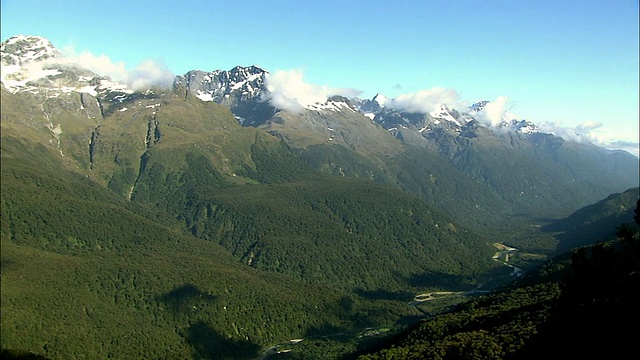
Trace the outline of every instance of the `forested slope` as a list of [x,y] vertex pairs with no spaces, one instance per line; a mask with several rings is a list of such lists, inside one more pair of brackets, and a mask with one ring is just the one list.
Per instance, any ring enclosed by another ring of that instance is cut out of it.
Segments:
[[454,311],[426,320],[386,344],[383,349],[358,357],[362,359],[524,359],[590,357],[595,356],[625,358],[633,358],[639,354],[635,342],[640,334],[636,325],[640,315],[638,307],[640,283],[640,238],[636,227],[622,227],[618,232],[618,240],[581,248],[556,258],[502,290],[459,305]]

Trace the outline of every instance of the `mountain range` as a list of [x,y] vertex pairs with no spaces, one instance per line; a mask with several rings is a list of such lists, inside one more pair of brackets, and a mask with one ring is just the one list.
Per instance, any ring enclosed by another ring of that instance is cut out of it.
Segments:
[[[541,132],[529,121],[510,118],[506,113],[498,128],[484,126],[478,120],[488,101],[479,102],[467,109],[451,109],[445,104],[430,113],[406,112],[386,105],[394,102],[379,94],[371,100],[334,96],[321,103],[308,104],[295,113],[273,107],[268,83],[269,72],[256,66],[238,68],[206,72],[195,70],[174,79],[172,93],[220,104],[229,109],[241,126],[258,128],[284,140],[289,147],[313,167],[334,174],[372,178],[377,181],[393,185],[423,198],[432,206],[442,203],[433,189],[426,190],[423,177],[429,177],[431,184],[445,173],[456,178],[457,187],[439,180],[438,188],[448,188],[443,192],[449,195],[458,192],[463,199],[478,198],[473,205],[482,208],[504,209],[501,213],[516,214],[526,211],[557,215],[598,200],[608,195],[637,185],[638,160],[624,152],[607,150],[586,142],[574,142]],[[9,91],[19,94],[30,93],[41,99],[46,118],[63,109],[55,109],[65,96],[76,97],[73,111],[86,112],[86,117],[97,120],[84,133],[99,137],[100,120],[116,112],[123,113],[144,106],[153,117],[162,103],[162,95],[149,89],[135,92],[120,84],[64,61],[60,53],[45,39],[38,37],[15,37],[2,44],[3,82]],[[66,133],[64,124],[47,124],[55,138],[57,130]],[[59,146],[73,146],[68,141]],[[402,170],[410,165],[414,171]],[[143,131],[147,132],[152,125],[147,125]]]
[[[246,358],[257,355],[268,345],[294,338],[356,333],[368,327],[400,327],[423,313],[406,303],[417,293],[432,290],[470,291],[482,284],[499,284],[511,278],[512,271],[492,258],[498,242],[519,248],[520,254],[511,258],[522,268],[531,267],[569,247],[587,244],[565,238],[583,230],[579,209],[611,196],[623,200],[608,215],[616,217],[633,207],[638,185],[638,159],[633,155],[542,133],[534,123],[506,115],[492,127],[483,122],[486,100],[462,110],[439,103],[428,112],[403,109],[380,93],[370,100],[337,95],[312,103],[294,103],[277,91],[267,70],[254,66],[208,72],[195,70],[174,78],[171,86],[139,86],[118,82],[66,59],[46,38],[18,35],[0,45],[2,64],[2,346],[34,352],[53,358],[84,357],[145,357]],[[89,335],[87,347],[76,340],[78,330]],[[138,323],[154,324],[136,329]]]

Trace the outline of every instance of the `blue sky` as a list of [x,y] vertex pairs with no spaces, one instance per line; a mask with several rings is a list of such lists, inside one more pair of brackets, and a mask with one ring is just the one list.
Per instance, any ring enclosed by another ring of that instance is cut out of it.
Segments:
[[[162,64],[175,74],[182,74],[190,70],[227,70],[237,65],[258,65],[271,72],[298,70],[306,83],[359,90],[361,98],[370,98],[380,92],[391,98],[435,88],[454,89],[461,103],[508,96],[506,106],[510,112],[538,123],[546,123],[549,128],[562,127],[586,133],[605,144],[617,140],[634,143],[629,150],[637,154],[639,110],[638,33],[638,0],[538,0],[359,1],[288,1],[282,0],[260,1],[60,1],[2,0],[1,35],[3,41],[16,34],[45,36],[57,47],[106,56],[115,63],[123,63],[131,70],[148,58]],[[612,147],[625,147],[620,144],[608,144]]]

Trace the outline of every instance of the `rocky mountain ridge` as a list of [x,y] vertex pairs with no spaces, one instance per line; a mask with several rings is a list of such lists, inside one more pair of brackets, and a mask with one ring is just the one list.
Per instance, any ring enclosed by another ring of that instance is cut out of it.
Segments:
[[[3,72],[2,83],[11,92],[29,91],[33,93],[41,88],[51,92],[78,92],[96,96],[100,93],[103,97],[110,96],[122,102],[132,91],[122,84],[66,61],[60,52],[47,39],[37,36],[16,36],[5,41],[0,49]],[[237,66],[230,70],[217,70],[209,72],[194,69],[183,75],[176,76],[173,85],[174,89],[184,88],[186,93],[203,101],[213,101],[230,109],[243,126],[258,126],[263,124],[279,110],[268,102],[266,95],[269,91],[266,81],[269,72],[257,66],[242,67]],[[351,111],[356,110],[377,123],[383,125],[392,135],[397,135],[399,127],[405,127],[412,122],[419,134],[441,125],[447,130],[461,133],[466,124],[474,120],[473,115],[481,111],[488,101],[479,102],[462,112],[442,104],[440,111],[431,112],[419,121],[415,120],[417,116],[400,116],[384,103],[394,102],[381,94],[377,94],[373,99],[367,100],[337,96],[327,98],[326,102],[307,105],[305,110],[316,111]],[[505,119],[501,127],[525,134],[531,134],[539,131],[535,125],[525,120]]]

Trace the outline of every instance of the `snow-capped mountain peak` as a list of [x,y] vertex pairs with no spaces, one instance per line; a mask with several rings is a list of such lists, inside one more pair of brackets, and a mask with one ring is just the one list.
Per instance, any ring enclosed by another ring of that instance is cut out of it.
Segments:
[[32,36],[18,35],[13,37],[12,37],[0,45],[0,54],[3,66],[20,65],[35,61],[40,61],[60,56],[60,52],[45,38],[38,36]]
[[190,71],[184,75],[177,76],[173,83],[174,88],[182,86],[190,93],[203,101],[212,101],[223,104],[230,105],[229,103],[238,100],[245,100],[258,97],[265,86],[265,76],[269,72],[255,65],[247,67],[237,66],[230,70],[218,70],[207,72],[196,70]]
[[323,110],[334,111],[349,110],[353,112],[357,112],[358,111],[357,107],[353,106],[351,102],[348,98],[341,96],[336,95],[327,99],[327,101],[323,103],[319,103],[309,104],[303,107],[309,110],[313,110],[318,111]]
[[435,119],[442,119],[453,123],[458,126],[461,126],[460,122],[451,114],[450,109],[445,104],[441,105],[439,110],[433,111],[429,113],[430,116]]
[[89,94],[95,96],[99,93],[106,92],[133,93],[126,85],[117,83],[106,77],[103,77],[76,63],[71,59],[65,58],[61,52],[53,46],[49,40],[40,36],[33,36],[17,35],[0,44],[1,72],[0,80],[6,89],[13,93],[20,92],[29,92],[36,94],[45,89],[49,97],[55,97],[62,93],[76,92]]
[[539,127],[530,121],[526,120],[519,120],[513,119],[509,121],[504,121],[501,126],[503,128],[511,129],[519,133],[524,134],[528,134],[539,133]]
[[[49,59],[58,57],[61,53],[46,39],[39,36],[30,36],[18,35],[8,39],[0,45],[0,60],[1,80],[9,90],[15,90],[28,82],[42,77],[60,74],[58,70],[34,66],[29,65]],[[27,72],[26,66],[31,67]]]

